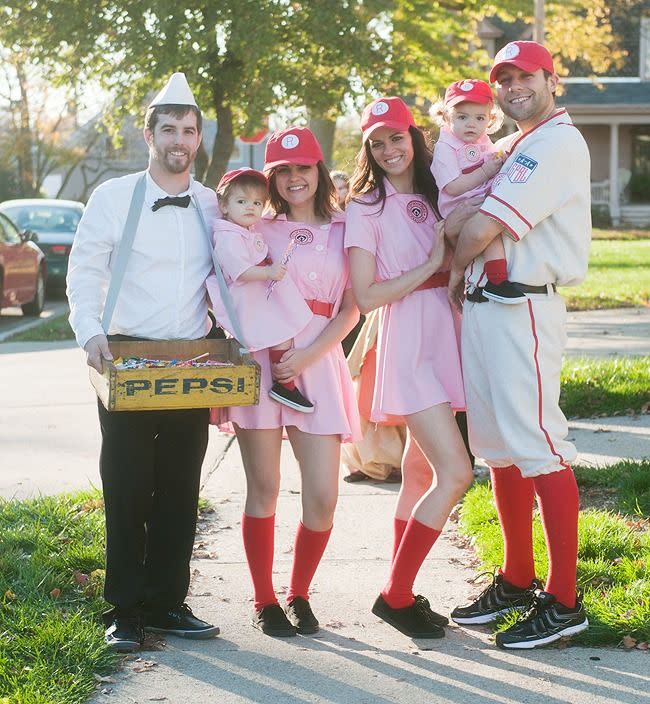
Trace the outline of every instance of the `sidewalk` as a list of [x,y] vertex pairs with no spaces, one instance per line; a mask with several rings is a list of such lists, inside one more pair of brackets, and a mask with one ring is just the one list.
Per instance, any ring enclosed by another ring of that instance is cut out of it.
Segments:
[[[249,626],[252,609],[250,580],[241,545],[241,516],[246,488],[238,448],[231,438],[212,432],[204,469],[203,494],[216,509],[200,523],[189,603],[199,615],[219,624],[223,634],[213,641],[195,642],[169,637],[163,650],[128,657],[111,682],[101,684],[93,703],[133,704],[154,701],[188,704],[211,702],[227,704],[328,702],[347,704],[504,702],[597,704],[650,702],[650,660],[647,652],[570,647],[523,654],[496,650],[486,628],[470,629],[451,626],[444,640],[413,642],[374,617],[369,608],[387,576],[392,539],[392,514],[398,488],[394,485],[340,483],[341,494],[332,539],[314,582],[312,604],[323,630],[316,636],[283,640],[268,638]],[[10,498],[99,486],[97,463],[99,444],[95,398],[88,381],[83,353],[72,343],[38,344],[0,344],[0,496]],[[429,597],[437,611],[448,611],[481,588],[471,584],[477,563],[451,522],[436,545],[419,576],[415,589]],[[571,421],[570,434],[580,449],[580,462],[606,463],[622,457],[650,457],[650,416]],[[283,447],[283,481],[277,516],[275,586],[286,589],[291,566],[293,537],[300,513],[299,476],[289,447]],[[594,322],[584,314],[577,314],[579,330]],[[638,347],[650,355],[650,342],[641,335]],[[573,338],[575,349],[584,348],[586,336]]]

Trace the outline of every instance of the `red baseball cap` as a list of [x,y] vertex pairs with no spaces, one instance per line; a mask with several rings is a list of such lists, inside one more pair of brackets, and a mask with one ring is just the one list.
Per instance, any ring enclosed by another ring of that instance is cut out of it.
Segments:
[[469,79],[454,82],[449,86],[445,93],[444,102],[445,106],[452,107],[463,102],[469,102],[479,104],[485,104],[493,102],[494,98],[489,84],[481,80]]
[[264,168],[267,170],[277,166],[290,164],[313,165],[323,160],[323,154],[320,146],[314,134],[307,127],[291,127],[272,134],[266,145],[265,154],[265,163]]
[[541,68],[552,74],[555,74],[553,59],[551,55],[547,49],[539,43],[532,41],[515,41],[507,44],[496,54],[489,78],[491,83],[495,82],[497,72],[500,67],[504,65],[513,65],[522,70],[527,71],[535,71]]
[[379,98],[367,105],[363,111],[361,119],[361,126],[363,142],[367,141],[373,131],[378,128],[383,127],[387,127],[403,131],[407,131],[410,126],[416,126],[411,110],[401,98],[393,96]]
[[232,170],[225,173],[220,180],[216,189],[218,193],[228,184],[234,181],[244,175],[257,179],[260,183],[266,187],[268,187],[268,181],[265,175],[261,171],[247,167],[243,167],[243,168]]

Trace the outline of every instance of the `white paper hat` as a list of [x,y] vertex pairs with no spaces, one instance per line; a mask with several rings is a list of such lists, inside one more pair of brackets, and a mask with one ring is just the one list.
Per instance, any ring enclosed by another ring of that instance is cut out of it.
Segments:
[[190,105],[198,107],[184,73],[177,72],[172,75],[165,86],[156,96],[149,105],[149,108],[159,105],[177,104],[180,105]]

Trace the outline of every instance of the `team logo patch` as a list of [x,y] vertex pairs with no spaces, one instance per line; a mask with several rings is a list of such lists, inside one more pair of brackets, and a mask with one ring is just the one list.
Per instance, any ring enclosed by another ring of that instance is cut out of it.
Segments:
[[475,146],[471,145],[467,145],[464,150],[466,159],[471,162],[475,162],[479,160],[480,156],[481,156],[480,149]]
[[472,90],[474,86],[473,81],[469,80],[465,80],[464,82],[460,84],[459,88],[461,91],[468,92]]
[[410,200],[407,205],[407,212],[409,216],[413,221],[417,223],[421,223],[425,221],[428,215],[428,209],[424,202],[417,200]]
[[508,178],[511,183],[525,183],[529,178],[538,165],[537,161],[523,154],[519,154],[508,170],[507,174]]
[[281,146],[286,149],[294,149],[299,145],[300,141],[298,136],[292,133],[285,135],[281,141]]
[[301,245],[305,245],[309,244],[313,241],[314,237],[312,232],[305,228],[293,230],[290,234],[290,239],[294,239],[297,244]]
[[254,246],[258,251],[262,251],[264,248],[265,244],[262,238],[258,237],[257,236],[254,240]]
[[378,101],[371,109],[371,113],[376,116],[380,116],[388,112],[389,108],[388,104],[383,101]]
[[511,59],[516,57],[520,53],[520,49],[518,45],[514,43],[510,43],[503,48],[501,52],[503,59]]

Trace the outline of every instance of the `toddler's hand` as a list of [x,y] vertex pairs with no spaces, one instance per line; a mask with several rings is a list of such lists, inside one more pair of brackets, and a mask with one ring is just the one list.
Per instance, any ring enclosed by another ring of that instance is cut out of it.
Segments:
[[482,168],[487,177],[487,178],[491,178],[497,174],[500,170],[503,164],[504,159],[502,155],[499,153],[493,155],[482,164]]
[[269,280],[280,281],[283,279],[286,273],[287,269],[286,265],[278,263],[267,266],[267,277]]

